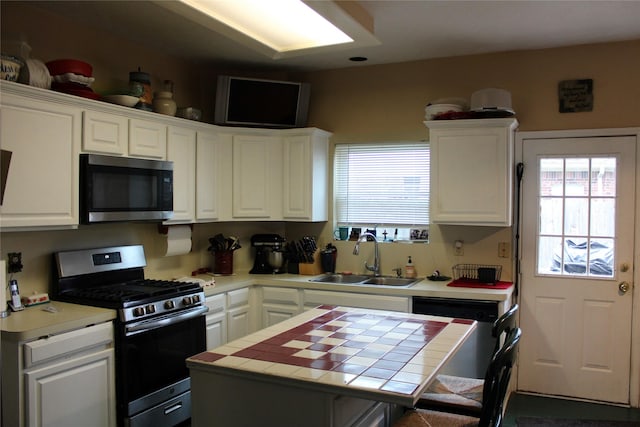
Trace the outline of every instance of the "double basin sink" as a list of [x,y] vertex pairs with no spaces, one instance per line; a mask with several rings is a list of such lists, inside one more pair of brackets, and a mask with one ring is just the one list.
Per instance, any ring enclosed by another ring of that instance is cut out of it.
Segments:
[[420,279],[412,279],[399,277],[383,276],[360,275],[331,273],[327,273],[322,276],[309,280],[313,282],[340,284],[363,285],[378,285],[402,287],[409,287],[422,280]]

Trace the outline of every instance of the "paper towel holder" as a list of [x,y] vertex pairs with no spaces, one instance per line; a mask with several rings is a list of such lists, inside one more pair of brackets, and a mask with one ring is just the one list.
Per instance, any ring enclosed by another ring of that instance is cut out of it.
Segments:
[[158,233],[163,235],[167,235],[168,233],[169,227],[172,226],[187,225],[189,226],[191,231],[193,232],[193,224],[178,224],[172,225],[158,224]]

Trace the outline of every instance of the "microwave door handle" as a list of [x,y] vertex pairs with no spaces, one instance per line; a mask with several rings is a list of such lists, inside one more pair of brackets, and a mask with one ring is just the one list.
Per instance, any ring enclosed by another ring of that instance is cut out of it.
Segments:
[[194,318],[206,313],[209,309],[206,305],[201,307],[177,314],[158,319],[153,319],[144,321],[131,325],[125,326],[125,336],[127,336],[167,326]]

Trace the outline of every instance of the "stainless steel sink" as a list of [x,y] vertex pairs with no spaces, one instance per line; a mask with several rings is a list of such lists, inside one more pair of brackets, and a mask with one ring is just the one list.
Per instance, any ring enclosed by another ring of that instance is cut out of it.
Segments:
[[341,283],[354,284],[362,282],[370,278],[372,276],[364,275],[360,275],[338,274],[326,274],[322,276],[314,279],[309,280],[313,282],[334,283]]
[[364,284],[370,284],[390,286],[407,286],[416,283],[419,279],[415,279],[392,277],[372,277],[361,283]]
[[422,279],[412,279],[387,276],[378,276],[378,277],[367,275],[327,274],[310,280],[312,282],[330,283],[339,284],[368,285],[376,285],[404,287],[408,287],[420,281]]

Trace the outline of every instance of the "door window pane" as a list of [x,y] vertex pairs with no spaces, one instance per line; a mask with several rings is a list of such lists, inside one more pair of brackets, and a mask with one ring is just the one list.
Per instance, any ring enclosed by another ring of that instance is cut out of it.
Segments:
[[568,158],[540,158],[539,193],[538,197],[540,213],[539,217],[537,274],[542,274],[601,277],[613,277],[615,240],[616,190],[616,169],[617,161],[616,157]]

